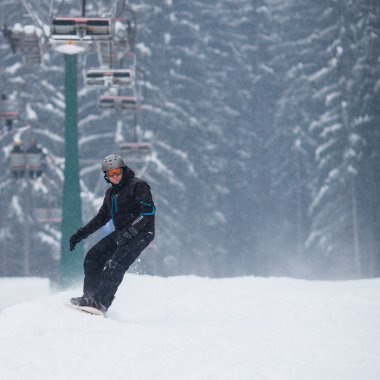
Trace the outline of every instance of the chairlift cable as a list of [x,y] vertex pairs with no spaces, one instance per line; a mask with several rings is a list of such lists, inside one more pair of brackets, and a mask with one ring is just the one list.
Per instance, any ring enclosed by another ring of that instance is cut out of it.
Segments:
[[82,0],[82,6],[81,13],[83,18],[85,17],[86,13],[86,0]]
[[34,11],[33,13],[33,8],[29,3],[27,0],[21,0],[22,3],[29,15],[30,15],[36,26],[40,27],[43,31],[44,29],[44,25],[37,15],[36,17],[36,15]]
[[[115,11],[115,18],[118,18],[123,14],[127,4],[128,4],[128,0],[123,0],[122,3],[122,9],[118,10],[117,9],[118,4],[117,6],[116,4]],[[116,3],[117,5],[117,0]]]
[[54,0],[52,0],[50,1],[49,14],[49,19],[53,18],[52,17],[53,9]]
[[114,18],[116,14],[117,0],[113,1],[112,0],[110,11],[111,16]]
[[145,100],[147,97],[147,73],[145,69],[142,69],[139,67],[138,66],[136,70],[140,73],[142,73],[143,77],[143,87],[142,98]]
[[130,46],[130,50],[133,51],[134,49],[137,32],[137,19],[136,12],[127,4],[125,7],[126,11],[131,15],[131,22],[130,27],[127,34],[128,42]]
[[[51,4],[49,14],[49,18],[51,19],[53,18],[54,4],[54,0],[51,0]],[[61,12],[61,10],[65,2],[65,0],[61,0],[60,3],[60,4],[57,11],[55,15],[59,15]]]

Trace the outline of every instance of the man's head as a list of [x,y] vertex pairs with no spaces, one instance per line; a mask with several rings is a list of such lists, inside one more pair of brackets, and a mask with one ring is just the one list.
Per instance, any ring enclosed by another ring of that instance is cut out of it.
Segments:
[[102,163],[102,170],[105,174],[105,176],[106,180],[110,181],[112,184],[117,185],[121,182],[123,173],[123,168],[127,166],[125,164],[124,162],[120,156],[116,155],[110,155],[106,157],[105,157]]

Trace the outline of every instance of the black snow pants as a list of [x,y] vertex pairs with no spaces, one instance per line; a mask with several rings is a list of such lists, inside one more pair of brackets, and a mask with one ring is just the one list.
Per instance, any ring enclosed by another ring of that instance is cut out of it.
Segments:
[[109,308],[113,300],[117,290],[123,279],[125,273],[146,247],[150,244],[154,237],[152,232],[141,233],[129,240],[125,244],[118,246],[115,241],[116,232],[115,231],[102,239],[89,250],[84,261],[84,271],[85,275],[83,292],[85,297],[92,297],[104,307]]

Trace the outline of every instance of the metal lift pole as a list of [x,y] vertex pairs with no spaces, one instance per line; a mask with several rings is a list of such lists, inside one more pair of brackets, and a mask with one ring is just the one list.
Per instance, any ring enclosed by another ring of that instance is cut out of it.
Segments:
[[84,19],[85,15],[86,1],[87,0],[82,0],[82,16]]
[[65,157],[64,180],[62,217],[61,233],[62,231],[61,243],[60,285],[64,288],[70,286],[81,278],[82,274],[83,252],[83,244],[78,244],[74,252],[70,252],[69,247],[69,238],[78,228],[82,226],[82,214],[80,190],[78,142],[77,115],[77,54],[64,54],[65,66],[65,97],[66,103],[65,126]]
[[[30,230],[31,216],[30,218],[31,212],[31,185],[28,180],[27,185],[25,189],[25,208],[26,220],[24,234],[24,276],[30,276],[30,254],[31,250],[30,244],[31,246]],[[26,172],[25,175],[29,175]]]

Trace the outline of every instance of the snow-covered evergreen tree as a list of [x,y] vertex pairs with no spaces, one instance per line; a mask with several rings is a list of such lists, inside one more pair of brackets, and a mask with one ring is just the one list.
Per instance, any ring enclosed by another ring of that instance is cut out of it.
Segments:
[[[128,2],[137,15],[137,37],[134,45],[138,66],[146,75],[146,90],[143,111],[137,114],[139,138],[154,144],[151,164],[143,176],[151,185],[157,208],[157,237],[153,248],[141,257],[140,270],[163,275],[189,273],[216,276],[247,274],[335,276],[376,275],[379,270],[380,222],[379,137],[379,2],[362,0],[305,2],[298,0],[213,0],[208,2],[150,1],[135,0]],[[60,232],[58,223],[37,223],[36,208],[60,208],[63,182],[64,113],[63,59],[44,38],[42,65],[27,64],[22,52],[13,53],[5,38],[0,38],[1,92],[18,99],[22,108],[22,119],[14,124],[14,133],[0,135],[2,149],[0,199],[4,215],[0,222],[0,234],[2,274],[25,274],[25,257],[29,251],[31,272],[39,274],[54,271],[59,259]],[[119,153],[119,144],[132,139],[135,114],[99,110],[98,99],[108,91],[85,88],[82,78],[83,70],[100,65],[94,50],[90,50],[78,59],[79,95],[79,113],[78,118],[84,224],[98,211],[106,186],[99,169],[101,159],[109,153]],[[46,152],[47,174],[35,181],[13,181],[6,162],[16,137],[27,143],[35,137]],[[1,6],[3,22],[10,26],[32,24],[46,37],[50,15],[79,15],[79,2],[69,0],[50,8],[49,1],[26,1],[33,11],[33,19],[23,17],[24,8],[7,2]],[[88,2],[88,15],[110,14],[112,8],[107,1]],[[101,231],[86,241],[89,246],[105,232]]]

